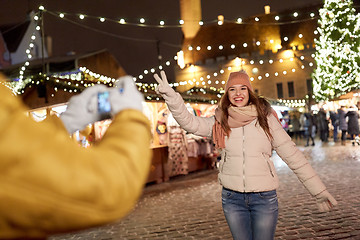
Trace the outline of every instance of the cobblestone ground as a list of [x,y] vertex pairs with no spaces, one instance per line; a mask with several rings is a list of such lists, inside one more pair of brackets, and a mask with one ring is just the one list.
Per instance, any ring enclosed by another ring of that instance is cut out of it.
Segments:
[[[125,218],[115,223],[104,226],[70,234],[53,236],[49,240],[68,240],[72,239],[83,240],[100,239],[104,240],[119,239],[232,239],[221,208],[221,188],[218,183],[216,170],[205,170],[200,172],[192,173],[186,176],[176,177],[165,183],[147,186],[135,209]],[[329,191],[338,201],[338,206],[332,211],[328,213],[321,213],[317,211],[315,201],[297,179],[292,172],[279,158],[275,153],[273,157],[280,179],[280,186],[278,190],[279,206],[279,219],[276,232],[276,240],[315,239],[321,240],[330,239],[360,239],[360,146],[342,146],[338,143],[322,143],[317,141],[315,147],[305,147],[300,139],[297,143],[300,149],[307,157],[327,187]]]

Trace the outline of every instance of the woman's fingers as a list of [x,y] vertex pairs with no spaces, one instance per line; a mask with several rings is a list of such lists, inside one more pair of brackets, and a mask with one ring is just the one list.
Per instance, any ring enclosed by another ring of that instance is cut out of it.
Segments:
[[159,85],[162,84],[162,79],[157,75],[159,74],[155,74],[153,75],[155,79],[158,83]]
[[162,71],[160,72],[162,79],[162,80],[164,84],[168,85],[168,83],[166,75],[164,71]]

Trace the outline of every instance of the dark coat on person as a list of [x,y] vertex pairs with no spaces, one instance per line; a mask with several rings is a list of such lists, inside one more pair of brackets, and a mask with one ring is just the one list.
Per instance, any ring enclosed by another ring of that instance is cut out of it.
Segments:
[[330,111],[330,115],[331,123],[334,127],[338,127],[339,123],[339,118],[338,114],[334,111]]
[[327,131],[328,129],[328,121],[326,117],[326,112],[324,110],[320,110],[318,113],[318,127],[320,131]]
[[346,112],[344,110],[340,109],[338,109],[339,124],[339,128],[340,130],[344,130],[347,131],[348,127],[348,126],[345,115],[346,115]]
[[360,134],[359,129],[359,113],[358,115],[357,111],[348,111],[345,116],[346,117],[348,117],[348,132],[349,134],[353,134],[357,135]]
[[314,116],[310,113],[306,113],[304,114],[305,118],[304,128],[305,132],[304,131],[305,136],[312,136],[313,125],[314,127],[315,125],[315,120]]

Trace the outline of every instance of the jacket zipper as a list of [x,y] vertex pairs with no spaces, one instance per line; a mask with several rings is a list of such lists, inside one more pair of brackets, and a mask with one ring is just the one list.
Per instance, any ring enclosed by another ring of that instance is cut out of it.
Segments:
[[242,127],[243,133],[243,145],[242,143],[243,150],[242,148],[243,152],[243,181],[244,193],[246,188],[245,181],[245,146],[244,148],[245,141],[244,126]]

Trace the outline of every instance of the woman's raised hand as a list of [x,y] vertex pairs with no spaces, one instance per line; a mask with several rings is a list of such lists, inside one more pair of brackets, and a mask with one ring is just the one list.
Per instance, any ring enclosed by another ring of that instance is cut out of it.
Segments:
[[160,72],[161,78],[160,78],[158,74],[154,74],[154,77],[158,84],[155,90],[156,92],[156,93],[160,94],[166,101],[168,99],[176,93],[170,86],[167,80],[166,73],[163,71]]

